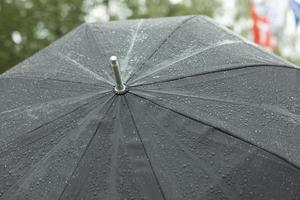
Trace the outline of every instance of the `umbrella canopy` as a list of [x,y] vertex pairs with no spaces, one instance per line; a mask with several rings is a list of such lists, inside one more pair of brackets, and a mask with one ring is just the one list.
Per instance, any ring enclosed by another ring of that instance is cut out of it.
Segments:
[[2,75],[0,81],[0,199],[99,199],[103,200],[132,199],[170,200],[223,199],[300,199],[300,71],[294,66],[252,45],[206,18],[198,16],[122,21],[106,23],[84,24],[51,45]]

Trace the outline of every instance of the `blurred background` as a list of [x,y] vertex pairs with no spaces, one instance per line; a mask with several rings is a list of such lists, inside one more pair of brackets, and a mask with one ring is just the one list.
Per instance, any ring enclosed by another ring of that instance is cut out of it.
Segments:
[[185,15],[205,15],[211,17],[218,23],[227,27],[242,36],[300,66],[300,33],[298,25],[300,24],[300,0],[208,0],[0,0],[0,73],[1,73],[38,51],[80,24],[84,22],[100,22],[114,20]]

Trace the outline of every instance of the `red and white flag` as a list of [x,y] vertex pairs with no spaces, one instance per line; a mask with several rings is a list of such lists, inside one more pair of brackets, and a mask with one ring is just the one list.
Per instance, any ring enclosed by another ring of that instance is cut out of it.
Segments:
[[252,29],[253,33],[253,39],[255,43],[265,48],[273,49],[276,45],[276,40],[272,36],[269,19],[267,13],[265,2],[266,1],[258,0],[252,0],[250,1],[251,11],[251,16],[253,21],[253,25]]

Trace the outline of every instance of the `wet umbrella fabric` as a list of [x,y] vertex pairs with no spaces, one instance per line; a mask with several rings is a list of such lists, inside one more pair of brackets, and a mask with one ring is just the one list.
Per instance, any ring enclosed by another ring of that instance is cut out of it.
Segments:
[[[43,50],[2,75],[0,81],[0,199],[168,199],[172,200],[195,199],[300,199],[300,125],[300,71],[294,66],[248,43],[204,17],[193,16],[156,19],[120,21],[107,23],[84,24]],[[119,58],[121,76],[128,89],[127,94],[117,95],[112,91],[115,82],[109,60],[113,54]]]

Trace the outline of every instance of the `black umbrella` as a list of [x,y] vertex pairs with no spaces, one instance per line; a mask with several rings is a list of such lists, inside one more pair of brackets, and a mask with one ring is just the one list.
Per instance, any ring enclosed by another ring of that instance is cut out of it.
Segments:
[[250,44],[204,17],[193,16],[142,20],[121,21],[108,23],[84,24],[56,42],[2,75],[0,79],[0,199],[98,199],[102,200],[133,199],[169,200],[202,199],[300,199],[300,71],[289,63]]

